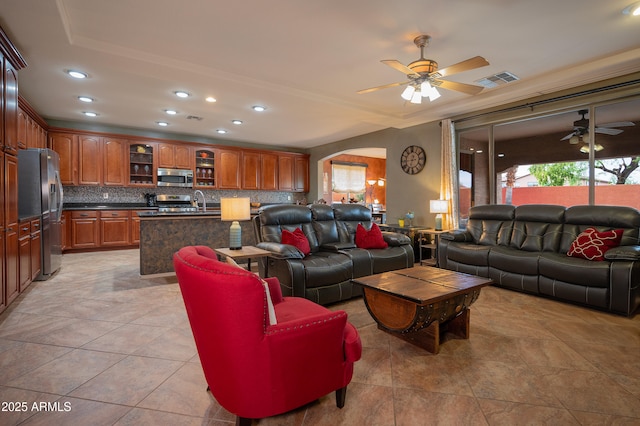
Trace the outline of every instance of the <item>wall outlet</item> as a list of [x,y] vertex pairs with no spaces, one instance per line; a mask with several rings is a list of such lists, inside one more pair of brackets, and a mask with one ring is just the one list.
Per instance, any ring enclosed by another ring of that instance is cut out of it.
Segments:
[[107,199],[109,198],[109,194],[108,193],[104,193],[102,194],[103,198],[103,199]]
[[287,198],[288,201],[291,201],[292,199],[291,195],[288,195]]

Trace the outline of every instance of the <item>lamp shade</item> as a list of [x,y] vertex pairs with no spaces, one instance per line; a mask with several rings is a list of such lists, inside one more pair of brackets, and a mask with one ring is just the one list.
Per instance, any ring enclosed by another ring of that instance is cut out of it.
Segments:
[[448,201],[446,200],[430,200],[430,213],[448,213]]
[[246,197],[247,198],[221,198],[221,221],[243,221],[250,220],[250,198]]

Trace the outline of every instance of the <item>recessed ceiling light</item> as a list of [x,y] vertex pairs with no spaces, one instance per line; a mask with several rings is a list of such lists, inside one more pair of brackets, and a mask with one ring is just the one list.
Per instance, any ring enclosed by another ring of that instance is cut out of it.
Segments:
[[85,111],[82,113],[86,116],[91,117],[95,117],[99,115],[95,112],[89,111]]
[[640,2],[636,2],[628,6],[624,9],[623,9],[622,13],[626,15],[636,16],[640,16]]
[[208,96],[205,100],[208,102],[213,103],[217,101],[216,98],[212,97],[213,96]]
[[89,103],[93,102],[94,100],[93,98],[86,96],[78,96],[78,100],[82,102]]
[[165,127],[169,125],[169,123],[162,121],[157,121],[156,124],[160,126]]
[[233,125],[234,124],[239,125],[243,123],[242,120],[240,120],[234,119],[236,120],[232,120]]
[[165,109],[164,112],[169,115],[176,115],[177,113],[177,111],[175,110]]
[[262,112],[266,110],[266,107],[260,105],[256,105],[252,107],[253,110],[258,112]]
[[222,129],[218,129],[215,131],[219,134],[226,134],[227,132],[227,130]]
[[67,70],[66,73],[70,76],[77,79],[83,79],[88,77],[88,74],[85,73],[80,71],[72,70]]
[[190,96],[190,94],[188,92],[184,91],[175,91],[174,94],[179,97],[182,98],[186,98]]
[[502,158],[506,155],[503,153],[499,153],[496,155],[500,158]]

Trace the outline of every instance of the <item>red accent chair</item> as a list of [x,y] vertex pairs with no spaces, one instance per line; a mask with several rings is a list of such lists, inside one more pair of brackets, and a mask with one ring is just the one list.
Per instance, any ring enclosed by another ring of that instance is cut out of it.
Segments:
[[[282,297],[278,278],[267,278],[268,288],[258,276],[241,268],[218,261],[214,250],[204,246],[187,246],[174,253],[173,262],[206,380],[210,390],[220,405],[237,416],[236,425],[250,425],[251,420],[277,415],[302,406],[336,390],[336,402],[339,409],[344,406],[347,385],[351,381],[354,362],[360,359],[362,347],[358,332],[347,320],[347,312],[330,310],[304,298]],[[270,295],[277,324],[271,324],[267,294]]]

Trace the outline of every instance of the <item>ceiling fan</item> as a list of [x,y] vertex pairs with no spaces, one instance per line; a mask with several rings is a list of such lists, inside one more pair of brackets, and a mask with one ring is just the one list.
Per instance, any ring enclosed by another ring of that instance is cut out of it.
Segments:
[[[574,130],[560,140],[566,140],[568,139],[571,144],[578,144],[582,138],[584,143],[588,142],[589,123],[589,119],[585,118],[585,115],[588,114],[588,110],[579,110],[578,113],[581,117],[580,119],[573,122]],[[619,122],[613,122],[600,125],[595,127],[595,133],[611,135],[617,135],[623,132],[623,129],[618,129],[615,127],[622,127],[635,126],[634,122],[626,121],[621,121]]]
[[428,35],[420,35],[414,39],[415,45],[420,48],[421,58],[405,66],[397,60],[382,60],[381,62],[403,73],[408,77],[407,81],[389,84],[361,90],[356,93],[362,94],[396,86],[409,85],[402,94],[403,98],[414,103],[421,103],[421,97],[428,97],[433,100],[440,96],[436,88],[442,88],[456,91],[471,95],[475,95],[483,90],[482,86],[474,85],[444,80],[440,79],[462,72],[489,65],[483,57],[477,56],[439,70],[438,65],[434,60],[424,58],[424,49],[429,43],[432,38]]

